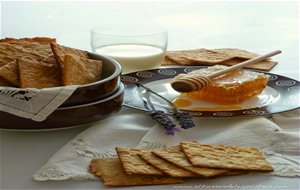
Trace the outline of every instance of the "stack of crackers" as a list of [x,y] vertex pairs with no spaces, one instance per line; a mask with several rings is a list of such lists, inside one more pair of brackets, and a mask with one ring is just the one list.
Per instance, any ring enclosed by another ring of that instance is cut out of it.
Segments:
[[72,85],[80,85],[90,83],[97,81],[101,78],[102,66],[102,61],[89,59],[87,52],[81,50],[60,45],[56,43],[56,39],[44,37],[36,37],[34,38],[19,38],[21,39],[10,38],[0,39],[0,86],[11,86],[25,88],[43,88]]
[[[257,54],[249,52],[244,50],[233,48],[211,49],[206,49],[201,49],[188,50],[178,51],[171,51],[167,52],[164,62],[162,65],[166,66],[171,65],[183,65],[187,66],[196,65],[214,65],[219,64],[229,66],[235,65],[239,63],[253,58],[258,56]],[[272,69],[277,63],[268,59],[255,64],[248,65],[244,68],[256,69],[259,70],[268,71]]]
[[149,150],[134,148],[129,148],[117,147],[116,150],[119,157],[111,158],[96,158],[91,161],[89,170],[95,175],[101,178],[106,186],[123,186],[146,185],[170,184],[183,182],[183,178],[196,177],[203,177],[207,178],[212,177],[245,174],[251,172],[269,172],[274,170],[271,165],[256,148],[206,144],[202,144],[198,142],[194,141],[192,142],[182,142],[177,146],[154,150]]

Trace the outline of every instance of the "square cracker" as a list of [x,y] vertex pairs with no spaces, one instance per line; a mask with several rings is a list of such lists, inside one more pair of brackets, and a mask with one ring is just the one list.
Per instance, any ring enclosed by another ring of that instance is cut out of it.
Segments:
[[161,158],[150,152],[147,153],[139,154],[138,154],[140,157],[150,164],[167,174],[173,177],[192,177],[199,176],[197,174],[180,167],[169,162]]
[[165,56],[162,62],[162,66],[168,66],[177,65],[181,65],[181,64],[168,58],[169,57]]
[[219,49],[209,49],[209,51],[220,53],[224,53],[232,56],[233,57],[237,58],[246,59],[246,60],[254,58],[260,55],[258,55],[258,54],[246,51],[241,49],[235,48],[221,48]]
[[91,161],[91,170],[96,172],[97,173],[101,174],[101,178],[104,183],[104,185],[109,186],[128,186],[149,185],[170,184],[181,183],[184,181],[180,179],[167,176],[162,176],[140,175],[130,175],[126,174],[122,167],[122,166],[118,158],[99,158]]
[[88,168],[89,172],[93,173],[95,176],[101,177],[100,168],[100,164],[99,164],[103,158],[94,158],[96,159],[92,159]]
[[26,59],[17,59],[19,71],[20,85],[23,88],[44,88],[61,86],[61,76],[59,68],[56,65],[46,64],[42,62],[34,60]]
[[194,63],[204,63],[212,65],[214,64],[218,64],[231,59],[234,56],[224,53],[211,51],[206,49],[194,49],[196,50],[177,51],[167,52],[166,56],[171,60],[177,62],[181,63],[183,65],[188,65]]
[[162,150],[153,150],[152,153],[174,164],[187,170],[197,174],[201,176],[207,177],[211,177],[218,176],[224,174],[230,170],[218,169],[213,169],[202,167],[197,167],[192,165],[187,159],[184,153],[181,149],[180,146],[175,146],[173,147],[169,147]]
[[[207,50],[201,49],[192,50],[180,51],[171,51],[167,52],[163,62],[161,66],[176,65],[183,65],[187,66],[200,65],[216,65],[211,63],[198,61],[194,61],[191,59],[186,58],[188,57],[181,57],[180,54],[191,53],[195,53],[195,54],[199,51],[203,51],[228,54],[228,55],[232,57],[231,59],[218,63],[223,65],[230,66],[235,65],[242,62],[246,59],[250,59],[257,56],[257,54],[238,49],[232,48],[223,48],[221,49],[211,49]],[[245,68],[267,71],[271,70],[274,66],[276,66],[277,62],[271,61],[270,59],[266,59],[268,60],[260,61],[259,63],[247,65]],[[171,56],[173,55],[177,55],[171,59],[167,56]]]
[[67,86],[68,85],[82,85],[90,83],[95,82],[101,79],[102,67],[102,62],[98,60],[86,59],[87,58],[77,57],[67,54],[64,58],[63,81],[63,85]]
[[135,148],[129,148],[117,147],[116,150],[123,167],[127,174],[138,174],[157,175],[165,175],[164,173],[150,164],[149,164],[137,155],[138,154],[142,154],[150,152],[150,150],[146,150]]
[[244,147],[230,146],[220,145],[202,144],[194,142],[181,142],[180,144],[184,152],[191,163],[195,166],[213,168],[218,168],[234,170],[271,171],[273,171],[271,164],[267,162],[267,161],[259,151],[258,149],[249,147]]
[[[261,61],[255,64],[251,64],[244,67],[246,68],[251,69],[261,70],[264,71],[268,71],[272,69],[272,68],[278,64],[278,62],[276,62],[269,60],[265,60]],[[233,58],[229,60],[224,62],[224,63],[221,64],[223,65],[230,66],[238,64],[244,61],[246,61],[240,58]]]
[[86,51],[84,51],[77,49],[68,47],[53,43],[51,43],[51,48],[54,55],[56,59],[61,70],[62,71],[63,71],[64,65],[64,56],[67,54],[75,56],[82,57],[88,59],[88,55]]

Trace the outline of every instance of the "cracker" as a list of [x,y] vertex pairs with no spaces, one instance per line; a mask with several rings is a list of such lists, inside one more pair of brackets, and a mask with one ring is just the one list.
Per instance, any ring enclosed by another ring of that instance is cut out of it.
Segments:
[[235,48],[221,48],[219,49],[210,49],[210,51],[218,53],[224,53],[232,56],[233,57],[242,59],[246,59],[246,60],[254,58],[260,55],[257,55],[259,54],[254,53],[239,49]]
[[177,62],[170,59],[166,56],[165,56],[162,62],[162,66],[176,65],[180,65],[181,64]]
[[204,63],[213,65],[214,64],[218,64],[231,59],[234,56],[219,52],[215,52],[205,49],[194,49],[196,50],[179,51],[167,52],[166,56],[170,59],[183,65],[188,65],[194,63]]
[[93,173],[95,176],[101,177],[100,168],[100,164],[98,163],[100,163],[102,158],[94,158],[96,159],[92,159],[88,168],[89,172]]
[[18,58],[24,57],[25,56],[33,59],[40,60],[44,58],[44,57],[34,52],[29,51],[21,47],[18,47],[8,43],[3,42],[1,43],[0,44],[0,67],[1,67],[14,61]]
[[137,155],[138,154],[143,154],[149,152],[150,152],[150,150],[146,150],[135,148],[127,148],[117,147],[116,150],[123,167],[127,174],[138,174],[157,175],[165,175],[163,172],[153,166],[149,164]]
[[196,167],[191,164],[187,159],[184,153],[181,149],[180,146],[176,146],[172,147],[166,148],[162,150],[153,150],[152,153],[174,164],[187,170],[197,174],[201,176],[208,177],[212,177],[220,175],[225,173],[229,171],[228,170],[218,169],[211,169],[203,167]]
[[19,70],[18,65],[16,60],[12,62],[1,67],[0,70],[0,77],[4,78],[6,80],[16,86],[20,86],[19,77],[19,73],[18,75]]
[[[261,61],[255,64],[246,65],[244,68],[260,70],[264,71],[268,71],[272,69],[272,68],[278,64],[278,62],[276,62],[268,60],[263,60],[265,61]],[[238,58],[235,58],[231,59],[221,64],[223,65],[230,66],[238,64],[244,61],[245,61],[245,60]]]
[[0,77],[0,87],[5,87],[3,86],[8,87],[14,87],[14,85],[6,80],[4,78]]
[[[185,57],[180,57],[180,54],[197,53],[197,51],[201,52],[201,51],[205,52],[205,51],[209,52],[222,53],[229,54],[227,55],[233,58],[231,58],[222,62],[218,63],[223,65],[230,66],[235,65],[242,62],[246,59],[250,59],[259,55],[247,51],[234,48],[223,48],[221,49],[211,49],[207,50],[201,49],[182,51],[170,51],[166,53],[166,56],[162,64],[163,66],[174,65],[183,65],[187,66],[200,65],[216,65],[211,63],[198,61],[193,61],[192,59],[188,59]],[[258,63],[245,66],[245,68],[267,71],[271,70],[273,67],[277,65],[277,62],[271,61],[270,59],[266,59],[268,60],[261,61]],[[173,57],[173,59],[171,59],[167,56],[173,56],[171,55],[175,55],[178,57]]]
[[[162,176],[140,175],[130,175],[126,174],[122,167],[122,166],[118,158],[98,158],[100,159],[93,160],[92,163],[92,168],[96,168],[98,169],[105,186],[128,186],[149,185],[171,184],[180,183],[184,182],[183,181],[182,179],[170,177],[171,176]],[[95,171],[97,169],[91,169]]]
[[202,144],[194,142],[181,142],[180,144],[184,152],[191,163],[195,166],[213,168],[220,168],[225,169],[236,170],[273,171],[271,164],[267,162],[267,161],[259,151],[258,149],[249,147],[240,147],[234,146],[216,145]]
[[64,58],[63,80],[63,85],[67,86],[68,85],[82,85],[90,83],[95,82],[101,79],[102,67],[102,62],[98,60],[86,59],[87,58],[77,57],[67,54]]
[[46,64],[54,65],[58,66],[58,64],[53,54],[54,53],[51,53],[41,61]]
[[67,54],[75,56],[83,57],[84,58],[88,58],[88,55],[86,51],[84,51],[77,49],[68,47],[53,43],[51,43],[51,48],[54,55],[56,59],[61,70],[62,71],[63,71],[64,63],[64,56]]
[[16,43],[18,43],[20,41],[36,42],[43,43],[41,44],[45,43],[44,44],[56,43],[56,39],[55,38],[43,37],[35,37],[31,38],[8,38],[0,39],[0,42]]
[[1,42],[0,45],[0,76],[4,78],[6,80],[17,86],[19,86],[18,74],[16,59],[24,57],[30,58],[28,59],[42,60],[44,57],[38,54],[33,51],[33,52],[27,50],[22,47],[18,47],[11,44],[5,42]]
[[161,158],[150,152],[146,153],[140,154],[138,154],[141,158],[150,164],[167,174],[173,177],[192,177],[199,176],[199,175],[173,164]]
[[40,37],[36,37],[32,38],[22,38],[18,39],[14,38],[9,38],[1,39],[0,42],[3,42],[8,43],[16,47],[21,48],[39,55],[39,56],[44,57],[48,56],[52,51],[50,45],[50,43],[56,43],[56,39],[52,38]]
[[45,88],[52,87],[61,86],[61,77],[59,68],[55,65],[44,64],[43,62],[35,61],[37,60],[23,59],[18,59],[19,76],[20,80],[20,86],[23,88]]
[[[9,63],[4,66],[0,67],[0,77],[4,78],[5,80],[9,82],[15,86],[19,87],[20,86],[19,73],[19,69],[17,61],[16,60]],[[43,63],[48,64],[56,65],[56,61],[53,55],[52,54],[52,58],[51,56],[44,58]],[[31,59],[27,57],[26,59]],[[37,62],[35,61],[33,60],[33,62]]]
[[232,170],[222,175],[223,176],[227,176],[240,175],[247,174],[251,172],[246,170],[244,171],[236,170]]

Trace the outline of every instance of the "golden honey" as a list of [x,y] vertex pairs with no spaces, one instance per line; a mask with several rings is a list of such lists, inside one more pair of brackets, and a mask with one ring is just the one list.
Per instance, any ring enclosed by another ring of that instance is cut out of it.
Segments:
[[[256,96],[262,92],[266,86],[268,82],[268,76],[262,73],[250,71],[242,70],[231,72],[218,77],[214,78],[209,86],[199,91],[192,92],[186,93],[182,93],[185,95],[197,99],[215,103],[222,104],[237,104],[242,102],[252,97]],[[227,66],[215,65],[216,66],[208,67],[203,69],[197,70],[190,72],[190,74],[208,75],[218,71],[227,68]]]
[[186,99],[181,98],[177,98],[172,101],[172,102],[176,107],[181,108],[188,107],[193,103],[191,101]]

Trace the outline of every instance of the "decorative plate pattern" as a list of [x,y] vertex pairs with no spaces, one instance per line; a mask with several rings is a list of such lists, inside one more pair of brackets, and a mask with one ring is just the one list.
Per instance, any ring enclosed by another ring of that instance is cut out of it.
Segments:
[[[236,109],[230,110],[230,109],[214,111],[213,110],[203,111],[194,110],[182,108],[180,109],[190,112],[190,114],[196,117],[225,117],[248,116],[255,116],[268,115],[293,110],[300,107],[300,82],[287,77],[269,73],[264,73],[268,75],[270,79],[266,88],[261,97],[262,101],[252,106],[247,105],[247,108]],[[206,66],[195,66],[191,67],[176,67],[157,69],[142,71],[126,74],[121,76],[121,80],[125,86],[125,90],[124,105],[136,109],[147,111],[150,110],[143,95],[143,90],[139,88],[135,85],[136,82],[147,86],[159,94],[172,101],[175,97],[169,94],[168,95],[168,90],[165,90],[165,86],[169,85],[169,81],[177,75],[181,73],[186,73],[196,69],[204,68]],[[163,110],[168,114],[172,114],[172,108],[163,100],[153,96],[152,99],[157,110]]]

